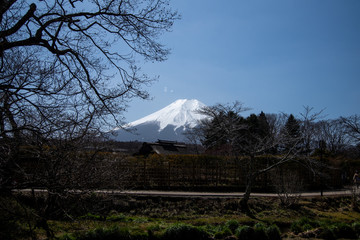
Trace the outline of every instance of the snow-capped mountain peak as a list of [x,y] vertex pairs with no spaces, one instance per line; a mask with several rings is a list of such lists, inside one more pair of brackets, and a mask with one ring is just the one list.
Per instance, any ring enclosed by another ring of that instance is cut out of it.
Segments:
[[131,127],[135,127],[138,125],[149,122],[156,122],[159,126],[159,132],[165,128],[169,125],[175,126],[175,130],[182,126],[191,128],[197,125],[198,121],[204,118],[204,116],[196,112],[200,109],[206,105],[195,99],[190,100],[186,99],[179,99],[167,106],[151,114],[133,122],[128,125]]
[[188,141],[184,133],[188,128],[192,128],[198,125],[199,121],[207,117],[196,112],[206,105],[195,99],[190,100],[186,99],[179,99],[167,106],[149,115],[128,124],[124,127],[131,131],[126,131],[121,128],[114,129],[112,132],[113,139],[119,141],[155,141],[159,139],[178,141]]

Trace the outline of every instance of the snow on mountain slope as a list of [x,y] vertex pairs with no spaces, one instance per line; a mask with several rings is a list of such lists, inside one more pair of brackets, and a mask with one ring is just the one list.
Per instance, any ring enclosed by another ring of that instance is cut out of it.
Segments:
[[195,99],[191,100],[183,99],[179,99],[167,106],[162,109],[151,114],[145,117],[130,123],[129,126],[136,126],[148,122],[155,122],[159,124],[159,132],[165,128],[169,125],[173,125],[176,129],[183,126],[191,127],[191,128],[197,125],[198,120],[201,120],[204,116],[195,112],[206,105]]
[[130,133],[123,130],[115,129],[113,133],[115,140],[122,141],[155,141],[158,139],[162,139],[178,141],[186,141],[185,136],[182,135],[186,129],[195,127],[201,119],[205,118],[205,116],[195,112],[206,105],[197,100],[179,99],[162,109],[140,119],[127,124],[129,129],[134,131]]

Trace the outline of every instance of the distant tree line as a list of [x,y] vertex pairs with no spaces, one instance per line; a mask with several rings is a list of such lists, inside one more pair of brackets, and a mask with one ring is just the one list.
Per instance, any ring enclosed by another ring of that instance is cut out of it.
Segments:
[[201,121],[199,126],[187,133],[190,139],[200,142],[208,151],[218,155],[239,155],[250,154],[251,152],[272,153],[283,153],[290,150],[294,152],[305,154],[310,154],[320,150],[326,151],[328,154],[337,155],[351,154],[351,156],[358,157],[357,153],[360,143],[360,116],[356,115],[327,120],[323,116],[323,111],[315,113],[313,108],[306,106],[303,111],[297,118],[292,114],[280,113],[282,114],[266,114],[262,112],[257,115],[252,113],[247,117],[242,116],[248,109],[243,107],[241,103],[237,102],[232,105],[224,105],[220,104],[210,107],[205,107],[198,112],[210,117]]

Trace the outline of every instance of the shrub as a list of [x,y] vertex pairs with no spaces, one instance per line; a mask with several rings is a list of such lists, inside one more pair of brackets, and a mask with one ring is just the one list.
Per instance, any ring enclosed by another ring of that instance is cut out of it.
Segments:
[[313,230],[313,226],[311,224],[307,223],[303,225],[302,228],[302,232],[311,230],[312,228]]
[[334,230],[334,234],[336,238],[346,238],[353,239],[357,238],[356,233],[352,227],[347,224],[343,223],[338,223],[340,224],[337,224]]
[[104,220],[104,217],[90,213],[88,213],[85,215],[80,217],[80,219],[95,220],[101,221]]
[[4,215],[0,214],[0,239],[15,239],[20,238],[24,236],[26,236],[26,230],[21,228],[20,221],[16,222],[16,221],[12,219],[10,220],[6,219],[7,216],[4,217]]
[[134,217],[132,221],[135,223],[145,223],[149,222],[148,218],[142,217],[136,217],[135,219]]
[[73,236],[69,234],[65,234],[58,239],[60,240],[76,240],[76,237]]
[[[305,226],[306,225],[312,227],[310,228],[314,228],[319,227],[319,223],[316,221],[312,219],[310,219],[306,217],[302,217],[299,221],[299,224],[303,226]],[[307,230],[309,230],[308,228]]]
[[[140,230],[139,231],[131,232],[130,237],[131,240],[148,240],[150,236],[153,238],[154,238],[156,237],[152,234],[148,232],[144,232]],[[118,240],[122,239],[123,238],[119,238]]]
[[200,229],[190,225],[181,224],[177,224],[168,228],[165,232],[163,236],[163,240],[184,240],[182,239],[191,240],[205,240],[210,239],[210,237],[208,233],[203,230]]
[[270,226],[266,228],[266,234],[268,238],[268,239],[273,240],[280,240],[281,238],[281,232],[277,225],[270,225]]
[[319,233],[318,238],[329,240],[331,240],[336,239],[334,234],[331,228],[327,227],[323,227],[325,228],[322,228],[320,234]]
[[318,237],[324,239],[329,239],[329,240],[341,238],[351,239],[355,239],[357,238],[357,234],[353,223],[353,226],[343,223],[337,223],[339,224],[334,224],[322,227],[321,230],[321,232]]
[[148,231],[152,231],[152,232],[156,231],[160,231],[161,228],[159,224],[158,223],[154,225],[150,225],[147,229]]
[[239,222],[236,220],[230,220],[226,222],[225,226],[229,228],[234,235],[236,230],[240,225]]
[[227,227],[226,227],[221,230],[223,231],[217,232],[214,234],[215,239],[223,239],[227,237],[232,235],[232,231]]
[[223,231],[224,229],[224,225],[215,225],[207,224],[203,226],[199,226],[198,228],[206,232],[210,235],[214,235],[219,232],[219,233]]
[[266,226],[264,224],[260,223],[256,223],[253,228],[254,230],[254,235],[253,239],[255,239],[262,240],[267,239],[266,230]]
[[293,233],[298,234],[304,231],[303,230],[303,229],[301,225],[297,222],[294,222],[292,223],[290,228]]
[[291,231],[295,233],[296,234],[298,234],[305,231],[310,230],[314,228],[319,227],[319,223],[306,217],[303,217],[297,221],[293,222],[291,226]]
[[109,229],[99,228],[95,229],[77,237],[76,239],[81,240],[116,240],[120,239],[124,240],[128,240],[132,239],[130,235],[129,230],[125,228],[114,227]]
[[354,230],[358,237],[360,237],[360,222],[354,222],[352,225],[353,230]]
[[106,218],[107,221],[124,221],[126,220],[126,216],[122,214],[118,214],[116,215],[112,215]]
[[159,224],[159,223],[154,224],[156,225],[151,225],[148,227],[147,228],[147,234],[149,239],[153,240],[157,239],[161,239],[162,232],[160,231],[162,230],[160,225]]
[[245,240],[252,240],[254,235],[254,229],[246,225],[242,226],[240,226],[236,231],[236,235],[238,239]]
[[158,233],[151,230],[149,230],[147,231],[148,239],[151,240],[159,240],[163,237],[160,236],[162,235]]

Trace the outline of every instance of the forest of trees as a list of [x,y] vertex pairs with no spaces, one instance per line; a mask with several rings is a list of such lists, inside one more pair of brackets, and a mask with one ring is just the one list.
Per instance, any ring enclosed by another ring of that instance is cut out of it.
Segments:
[[[342,117],[335,120],[325,120],[323,111],[315,112],[313,108],[306,106],[297,118],[292,114],[266,114],[262,112],[257,115],[252,113],[247,117],[242,116],[247,109],[239,101],[231,105],[220,104],[203,108],[199,112],[209,117],[201,122],[199,126],[191,131],[188,135],[202,143],[208,153],[217,155],[230,156],[234,158],[246,157],[242,165],[246,169],[246,185],[245,194],[242,200],[245,208],[255,181],[257,177],[289,162],[295,162],[305,167],[321,178],[324,170],[327,166],[323,160],[325,156],[339,156],[354,159],[360,159],[360,116],[354,115],[346,118]],[[270,160],[264,165],[260,165],[256,162],[265,157]]]

